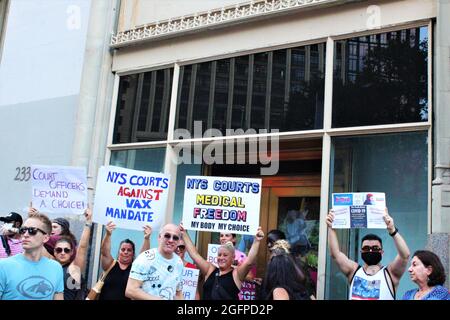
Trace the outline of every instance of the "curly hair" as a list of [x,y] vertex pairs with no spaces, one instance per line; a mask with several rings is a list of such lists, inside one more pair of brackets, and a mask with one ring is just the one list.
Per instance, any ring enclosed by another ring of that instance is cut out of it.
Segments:
[[282,239],[274,242],[273,246],[270,249],[271,254],[273,255],[277,255],[290,254],[290,246],[289,242],[283,239]]

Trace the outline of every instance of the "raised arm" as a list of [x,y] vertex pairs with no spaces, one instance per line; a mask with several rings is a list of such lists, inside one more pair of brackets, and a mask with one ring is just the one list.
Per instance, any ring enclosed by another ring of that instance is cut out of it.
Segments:
[[152,231],[152,230],[151,226],[147,225],[146,225],[144,226],[143,227],[144,237],[142,246],[140,250],[140,254],[141,253],[150,249],[150,238]]
[[111,266],[114,260],[111,254],[111,236],[113,231],[116,227],[116,225],[112,222],[108,222],[108,223],[105,227],[106,233],[101,245],[101,258],[102,268],[103,270],[107,270],[109,266]]
[[264,233],[261,228],[262,227],[258,227],[254,240],[248,254],[247,259],[245,259],[241,265],[236,268],[238,269],[236,269],[238,277],[240,281],[244,281],[252,266],[256,261],[257,256],[260,245],[261,240],[264,238]]
[[410,255],[410,251],[403,237],[399,233],[397,229],[394,224],[394,219],[389,215],[386,207],[383,218],[386,224],[388,233],[393,237],[394,241],[398,254],[394,259],[388,266],[388,270],[392,276],[393,284],[397,287],[399,283],[400,279],[406,270],[408,262]]
[[351,277],[358,267],[357,263],[349,259],[345,254],[340,251],[338,240],[335,230],[331,227],[334,219],[334,214],[331,209],[327,216],[326,221],[328,228],[328,242],[330,254],[335,261],[342,273],[344,273],[350,282]]
[[189,255],[193,260],[199,269],[201,273],[205,276],[205,278],[214,270],[214,266],[209,262],[207,261],[200,255],[192,241],[188,233],[184,228],[182,224],[180,224],[179,227],[181,232],[182,238],[184,241]]
[[91,232],[92,222],[92,212],[90,208],[87,208],[84,214],[85,218],[85,224],[83,230],[77,250],[77,253],[75,258],[73,262],[73,265],[77,266],[83,273],[86,263],[86,255],[89,244],[89,240]]

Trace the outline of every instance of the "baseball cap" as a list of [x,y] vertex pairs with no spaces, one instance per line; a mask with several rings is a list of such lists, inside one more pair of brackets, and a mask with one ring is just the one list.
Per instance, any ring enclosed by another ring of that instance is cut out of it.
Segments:
[[4,217],[0,217],[0,221],[6,222],[6,223],[19,221],[21,226],[23,222],[22,216],[19,214],[15,212],[10,212],[9,215],[8,215]]

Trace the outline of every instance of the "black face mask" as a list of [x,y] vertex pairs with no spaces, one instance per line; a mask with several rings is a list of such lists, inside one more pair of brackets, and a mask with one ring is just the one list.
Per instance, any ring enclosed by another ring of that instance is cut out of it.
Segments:
[[361,255],[364,262],[368,265],[376,265],[381,261],[382,257],[381,252],[363,252]]

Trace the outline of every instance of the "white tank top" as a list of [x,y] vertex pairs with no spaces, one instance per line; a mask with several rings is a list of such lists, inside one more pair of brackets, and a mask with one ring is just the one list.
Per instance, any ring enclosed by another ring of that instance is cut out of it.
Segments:
[[[382,267],[376,274],[372,275],[368,275],[360,265],[354,274],[352,278],[349,293],[349,300],[395,300],[395,289],[390,275],[386,267]],[[388,285],[388,280],[389,282],[391,286]]]

